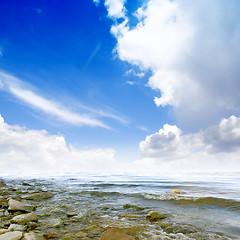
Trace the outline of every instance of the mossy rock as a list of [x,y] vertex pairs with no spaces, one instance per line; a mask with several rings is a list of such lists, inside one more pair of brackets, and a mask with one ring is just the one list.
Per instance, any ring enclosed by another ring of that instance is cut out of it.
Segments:
[[132,204],[126,204],[122,207],[125,209],[133,209],[137,211],[141,211],[145,209],[141,207],[140,206]]
[[167,218],[166,217],[166,216],[159,213],[160,212],[150,211],[147,216],[146,215],[147,220],[151,221],[155,221],[159,220]]

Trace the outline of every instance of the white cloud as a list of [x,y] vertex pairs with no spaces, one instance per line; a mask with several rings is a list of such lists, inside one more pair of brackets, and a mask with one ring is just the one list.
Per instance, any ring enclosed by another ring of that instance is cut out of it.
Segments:
[[124,4],[126,0],[105,0],[105,3],[104,3],[107,9],[108,13],[108,15],[109,17],[117,19],[118,18],[125,18],[125,14],[126,8],[125,10]]
[[238,114],[240,110],[239,102],[240,100],[240,83],[239,79],[240,71],[239,65],[240,59],[240,28],[239,5],[238,0],[231,0],[227,2],[214,0],[210,3],[206,0],[199,1],[183,0],[176,1],[164,0],[150,0],[144,7],[140,7],[135,13],[139,22],[136,26],[132,26],[126,17],[124,23],[118,24],[114,23],[111,29],[111,33],[117,38],[117,44],[115,50],[121,60],[126,61],[141,68],[143,70],[152,70],[152,76],[149,80],[148,85],[152,88],[158,91],[160,96],[156,96],[154,100],[157,106],[163,106],[171,105],[174,109],[180,125],[186,129],[199,129],[217,121],[222,117],[226,117],[230,114]]
[[2,50],[0,48],[0,57],[3,56]]
[[234,170],[240,169],[240,118],[232,116],[230,118],[224,119],[217,125],[209,127],[203,131],[192,134],[182,134],[181,130],[177,126],[165,125],[158,132],[148,136],[139,145],[140,154],[144,157],[142,160],[137,161],[137,165],[157,165],[161,167],[166,166],[178,166],[180,170],[185,168],[189,169],[194,168],[200,168],[204,169],[213,168],[218,169],[231,168]]
[[59,135],[51,135],[43,130],[31,130],[21,127],[8,125],[0,115],[0,171],[6,171],[10,170],[12,172],[25,171],[23,172],[34,171],[38,172],[41,171],[76,171],[99,170],[110,170],[116,163],[114,159],[115,149],[103,149],[99,148],[86,150],[79,150],[71,146],[66,144],[64,137]]
[[96,6],[98,6],[100,2],[100,0],[93,0],[93,2],[94,2]]
[[110,129],[106,124],[96,118],[96,117],[106,117],[114,119],[123,123],[127,125],[126,120],[117,115],[99,110],[95,110],[82,105],[81,108],[88,112],[88,114],[82,113],[82,114],[74,112],[70,110],[61,104],[57,102],[43,97],[36,93],[28,86],[24,82],[13,76],[4,72],[0,72],[0,89],[8,92],[18,99],[35,109],[40,110],[44,113],[48,115],[56,118],[61,121],[71,124],[79,126],[85,125],[101,127]]
[[145,73],[143,72],[137,72],[132,68],[125,73],[127,75],[131,75],[132,74],[133,75],[141,78],[145,76]]

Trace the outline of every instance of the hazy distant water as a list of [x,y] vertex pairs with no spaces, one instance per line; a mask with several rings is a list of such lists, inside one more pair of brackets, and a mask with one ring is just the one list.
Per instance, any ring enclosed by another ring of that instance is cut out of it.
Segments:
[[[182,226],[178,233],[175,227],[172,233],[163,230],[155,229],[155,225],[149,224],[149,231],[153,235],[142,235],[140,239],[240,239],[240,172],[216,173],[185,173],[171,174],[163,173],[156,176],[145,176],[125,174],[89,174],[85,173],[44,176],[35,177],[35,182],[45,190],[49,190],[56,193],[55,200],[63,201],[67,204],[75,205],[76,209],[83,209],[82,214],[86,214],[87,209],[93,211],[98,211],[99,217],[107,219],[110,225],[118,224],[117,222],[128,224],[146,224],[145,218],[138,220],[119,219],[119,213],[141,214],[144,216],[152,209],[168,216],[167,221],[176,226]],[[141,212],[137,212],[133,209],[127,210],[123,208],[124,204],[130,204],[139,206],[145,209]],[[168,193],[174,189],[180,190],[181,194],[174,194]],[[33,177],[28,177],[24,176],[24,181],[33,182]],[[15,176],[9,176],[5,179],[15,179]]]

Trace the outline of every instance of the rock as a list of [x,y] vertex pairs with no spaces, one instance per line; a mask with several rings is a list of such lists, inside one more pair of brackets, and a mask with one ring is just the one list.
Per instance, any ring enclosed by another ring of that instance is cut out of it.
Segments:
[[23,232],[17,231],[13,231],[15,232],[10,232],[0,235],[0,240],[17,240],[21,239],[23,234],[21,233]]
[[139,211],[144,210],[144,208],[140,207],[137,205],[130,204],[126,204],[122,207],[125,209],[129,209],[129,208]]
[[136,219],[141,218],[144,216],[138,215],[133,215],[121,213],[120,216],[122,218],[129,218]]
[[62,226],[63,224],[63,220],[59,218],[55,218],[57,219],[52,219],[47,222],[47,223],[49,226],[50,227],[54,228],[58,228]]
[[[60,239],[63,240],[78,240],[76,238],[68,237],[70,236],[66,236]],[[85,240],[85,238],[83,239]]]
[[23,225],[27,223],[28,222],[37,222],[38,220],[38,219],[35,213],[30,213],[26,214],[22,214],[14,217],[11,221],[13,223],[17,223],[21,225]]
[[38,193],[35,193],[23,196],[22,198],[24,199],[31,200],[39,200],[51,198],[53,195],[51,192],[42,192]]
[[49,232],[44,233],[43,236],[47,239],[55,238],[59,238],[61,235],[58,234],[53,232],[47,231]]
[[180,194],[180,191],[177,189],[172,189],[174,190],[170,191],[170,193],[176,194]]
[[24,238],[21,240],[44,240],[44,238],[43,237],[38,235],[37,233],[31,232],[30,233],[26,233],[24,234]]
[[0,229],[0,235],[6,233],[10,231],[7,229]]
[[35,222],[29,222],[27,223],[28,231],[31,230],[33,230],[37,228],[38,226],[39,225]]
[[83,238],[87,237],[87,234],[85,232],[81,231],[79,232],[76,234],[74,234],[78,237]]
[[15,224],[11,224],[8,229],[10,231],[25,231],[27,227],[27,226]]
[[11,212],[19,211],[24,212],[30,212],[34,210],[35,210],[35,206],[29,205],[25,203],[12,199],[10,199],[8,203],[9,207],[8,206],[8,211]]
[[164,219],[167,217],[159,213],[154,211],[150,211],[147,216],[146,218],[150,221],[154,221],[162,219]]
[[68,212],[66,213],[67,217],[72,217],[77,215],[77,213],[73,211],[72,212]]
[[109,229],[104,232],[103,233],[100,238],[100,240],[136,240],[133,237],[126,234],[122,233],[116,229],[112,228]]

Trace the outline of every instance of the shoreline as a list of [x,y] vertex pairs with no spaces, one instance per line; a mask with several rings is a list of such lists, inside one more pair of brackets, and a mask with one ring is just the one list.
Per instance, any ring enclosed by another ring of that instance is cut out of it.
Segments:
[[[219,239],[235,239],[229,238],[224,234],[213,231],[209,233],[202,229],[195,226],[194,224],[182,222],[174,216],[174,208],[170,214],[163,206],[161,211],[157,211],[166,217],[152,220],[146,218],[150,211],[155,211],[154,207],[149,204],[144,206],[128,201],[133,199],[120,194],[108,195],[91,192],[80,192],[75,189],[71,190],[72,182],[65,186],[55,185],[54,179],[51,181],[42,179],[12,180],[6,182],[0,181],[1,203],[0,218],[1,229],[8,229],[13,224],[22,225],[12,220],[15,216],[32,213],[36,214],[37,220],[31,221],[23,225],[26,228],[21,231],[37,234],[39,238],[47,239],[45,234],[49,231],[56,234],[55,239],[63,240],[80,239],[101,239],[101,237],[109,228],[113,228],[121,233],[136,239]],[[10,199],[14,199],[23,209],[18,209],[12,210]],[[19,230],[19,226],[13,226],[9,229],[15,230]],[[33,210],[28,213],[25,207]],[[0,238],[4,234],[0,229]],[[35,194],[35,197],[31,196]]]

